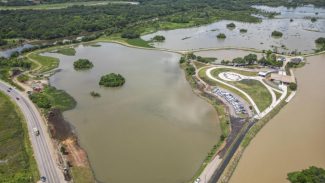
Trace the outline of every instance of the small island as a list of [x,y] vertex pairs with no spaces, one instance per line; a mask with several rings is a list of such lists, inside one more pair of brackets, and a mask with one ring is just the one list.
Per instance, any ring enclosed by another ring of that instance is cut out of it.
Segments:
[[228,27],[226,28],[231,28],[232,29],[236,27],[237,26],[233,23],[230,23],[226,25]]
[[316,22],[317,20],[317,18],[313,17],[311,18],[311,22]]
[[161,35],[157,35],[153,37],[152,40],[152,41],[161,42],[165,40],[165,37]]
[[226,37],[227,36],[223,33],[219,33],[216,37],[219,39],[225,39]]
[[106,87],[116,87],[121,86],[125,83],[125,79],[122,75],[113,73],[111,73],[106,75],[105,75],[101,77],[99,84],[100,85],[102,85]]
[[240,33],[247,33],[247,29],[240,29]]
[[98,93],[94,91],[90,92],[90,95],[93,97],[98,97],[102,96]]
[[282,37],[283,35],[283,33],[279,31],[273,31],[271,35],[274,37]]
[[89,69],[93,67],[93,63],[87,59],[80,59],[76,61],[73,63],[73,65],[75,70],[85,70]]

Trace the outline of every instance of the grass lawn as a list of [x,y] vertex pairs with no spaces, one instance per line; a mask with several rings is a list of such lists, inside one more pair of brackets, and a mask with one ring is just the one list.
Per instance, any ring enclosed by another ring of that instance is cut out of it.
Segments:
[[49,87],[44,88],[43,94],[47,96],[51,103],[52,107],[60,109],[62,111],[68,110],[74,108],[76,104],[76,101],[67,93],[63,90],[59,90],[54,87],[49,86]]
[[32,53],[27,57],[37,62],[41,65],[41,68],[37,71],[40,73],[46,72],[51,70],[57,68],[59,64],[59,60],[60,59],[51,57],[39,55],[38,53]]
[[73,181],[76,183],[94,183],[94,178],[92,173],[90,169],[91,168],[81,167],[72,167],[71,170],[73,178]]
[[241,70],[234,69],[228,68],[219,68],[212,70],[211,74],[215,77],[218,78],[220,77],[218,75],[223,72],[232,72],[240,74],[246,76],[257,76],[258,74],[257,72],[253,72]]
[[29,139],[27,127],[23,117],[17,106],[4,94],[0,92],[0,182],[36,182],[39,178],[39,174]]
[[245,80],[247,79],[236,82],[228,82],[247,93],[254,101],[261,112],[265,110],[272,102],[272,97],[271,95],[265,86],[260,82],[256,80]]
[[58,53],[69,56],[74,56],[76,53],[75,49],[70,47],[71,48],[62,48],[57,50],[57,54]]
[[154,48],[150,45],[148,44],[151,42],[147,41],[146,41],[140,38],[134,39],[128,39],[122,38],[121,39],[120,34],[115,34],[108,37],[106,36],[99,37],[101,38],[96,39],[96,41],[101,42],[112,42],[116,41],[119,42],[133,46],[139,47],[150,48]]
[[196,67],[198,69],[203,68],[201,67],[207,66],[207,65],[201,62],[193,61],[193,63]]

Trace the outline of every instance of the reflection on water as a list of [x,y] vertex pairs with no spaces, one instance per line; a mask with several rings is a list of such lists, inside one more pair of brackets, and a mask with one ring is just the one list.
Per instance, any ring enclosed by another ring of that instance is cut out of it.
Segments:
[[[299,13],[301,12],[306,12],[298,8],[296,11],[281,11],[285,16],[285,12],[291,12],[291,15],[287,13],[288,18],[267,19],[263,19],[261,23],[246,23],[233,21],[221,21],[204,26],[184,29],[165,31],[161,31],[151,34],[143,36],[142,39],[149,40],[156,35],[162,35],[166,37],[165,41],[161,43],[155,43],[154,46],[161,48],[167,48],[180,50],[189,49],[209,48],[234,47],[256,48],[261,50],[274,49],[272,46],[279,47],[277,51],[284,52],[295,51],[295,50],[303,52],[313,52],[316,46],[314,42],[318,37],[325,37],[325,22],[324,15],[325,9],[317,8],[319,9],[313,9],[315,16],[319,18],[315,23],[311,22],[310,19],[299,18],[300,16],[306,17],[305,13]],[[275,38],[271,37],[271,33],[275,30],[283,32],[283,38]],[[236,28],[231,30],[225,26],[232,22],[236,23]],[[226,39],[222,40],[215,38],[220,33],[224,33],[227,37]],[[240,33],[239,29],[247,29],[248,33]],[[295,17],[299,16],[292,22],[290,22],[290,17]],[[316,16],[315,11],[320,13]],[[310,7],[307,12],[311,12]],[[282,50],[282,45],[286,47]]]
[[324,80],[325,54],[317,56],[309,57],[307,65],[303,68],[296,71],[299,89],[294,99],[276,116],[259,132],[245,151],[241,160],[230,182],[233,183],[275,183],[288,182],[286,179],[286,173],[307,168],[312,165],[325,168],[325,112],[325,84]]
[[[60,68],[63,70],[50,78],[51,84],[65,90],[77,100],[78,104],[75,109],[64,113],[65,118],[75,126],[82,145],[88,153],[91,164],[98,179],[103,182],[124,183],[128,182],[139,183],[177,183],[184,182],[190,179],[198,168],[208,152],[217,141],[220,131],[215,110],[207,103],[193,94],[190,87],[185,79],[184,74],[178,65],[179,55],[163,52],[133,49],[114,44],[102,44],[102,47],[86,47],[80,46],[76,49],[77,53],[75,57],[51,54],[60,58]],[[98,83],[100,76],[112,72],[121,73],[126,79],[125,86],[118,88],[107,88],[99,87]],[[79,72],[73,71],[72,63],[79,58],[86,58],[94,62],[94,68],[89,71]],[[93,90],[100,93],[102,98],[92,98],[88,93]]]

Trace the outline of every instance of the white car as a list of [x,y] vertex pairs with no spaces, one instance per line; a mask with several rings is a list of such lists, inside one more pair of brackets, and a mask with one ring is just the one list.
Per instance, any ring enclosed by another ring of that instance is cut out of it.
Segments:
[[40,134],[38,129],[35,127],[34,126],[33,131],[34,135],[38,136]]
[[193,182],[196,183],[200,183],[201,179],[199,178],[198,178]]

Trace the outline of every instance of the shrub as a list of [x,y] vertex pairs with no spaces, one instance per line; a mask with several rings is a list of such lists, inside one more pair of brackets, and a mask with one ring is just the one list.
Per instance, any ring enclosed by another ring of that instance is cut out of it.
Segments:
[[135,39],[140,37],[140,34],[139,34],[135,32],[134,32],[129,31],[122,33],[121,37],[123,38],[130,39]]
[[319,44],[325,44],[325,37],[320,37],[314,41],[316,42],[314,43]]
[[83,70],[92,68],[93,66],[92,62],[91,62],[87,59],[80,59],[76,61],[73,63],[74,68],[77,70]]
[[165,37],[161,35],[157,35],[153,37],[152,40],[154,41],[161,42],[165,40]]
[[289,88],[294,91],[297,89],[297,84],[292,82],[292,83],[289,84]]
[[216,37],[219,39],[225,39],[226,37],[227,36],[223,33],[219,33]]
[[29,97],[32,101],[34,103],[39,107],[42,108],[47,109],[51,108],[51,103],[47,96],[41,93],[34,93],[30,95],[29,96]]
[[282,37],[283,35],[283,33],[278,31],[273,31],[271,35],[275,37]]
[[102,85],[106,87],[116,87],[121,86],[125,83],[125,79],[122,75],[113,73],[111,73],[106,75],[105,75],[101,77],[99,84],[100,85]]
[[228,29],[229,28],[235,28],[237,26],[233,23],[230,23],[226,25]]
[[240,29],[240,33],[246,33],[247,31],[247,29]]

